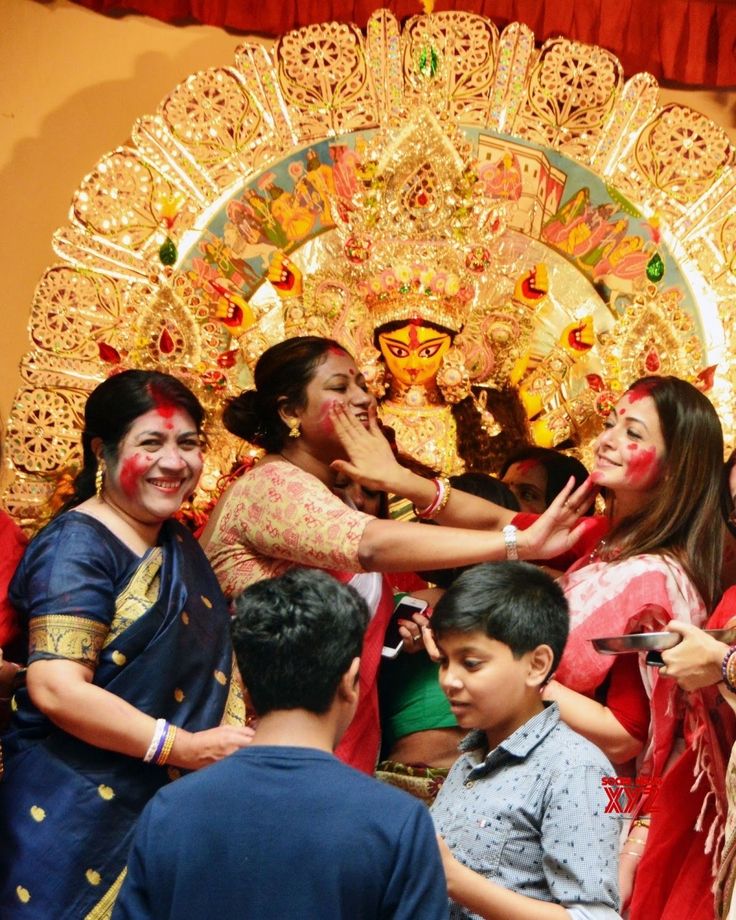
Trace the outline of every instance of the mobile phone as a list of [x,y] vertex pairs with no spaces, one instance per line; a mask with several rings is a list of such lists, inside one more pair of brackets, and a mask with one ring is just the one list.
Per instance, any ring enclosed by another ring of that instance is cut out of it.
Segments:
[[398,622],[400,619],[411,620],[413,614],[423,612],[428,606],[428,602],[406,594],[396,606],[387,627],[383,643],[382,656],[393,659],[397,658],[403,647],[403,640],[399,632]]

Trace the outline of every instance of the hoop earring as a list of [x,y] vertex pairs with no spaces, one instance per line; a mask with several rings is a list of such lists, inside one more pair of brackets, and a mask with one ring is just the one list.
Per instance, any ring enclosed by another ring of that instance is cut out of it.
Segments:
[[95,476],[95,492],[98,498],[102,499],[102,491],[106,469],[103,461],[99,459]]
[[289,423],[289,429],[290,427],[289,436],[291,438],[299,438],[301,434],[300,428],[300,424],[299,420],[295,420]]

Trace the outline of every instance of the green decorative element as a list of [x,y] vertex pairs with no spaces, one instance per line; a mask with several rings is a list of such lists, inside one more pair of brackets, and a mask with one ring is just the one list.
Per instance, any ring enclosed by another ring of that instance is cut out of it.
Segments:
[[174,242],[168,236],[159,249],[159,257],[162,264],[169,266],[173,265],[177,261],[178,253],[177,248]]
[[648,279],[652,282],[657,283],[662,279],[665,269],[664,263],[658,252],[652,256],[646,268],[646,274]]
[[437,72],[439,64],[439,58],[435,49],[430,45],[422,48],[418,60],[420,73],[426,78],[433,78]]
[[625,196],[611,185],[606,183],[606,190],[611,200],[617,204],[621,210],[635,218],[641,218],[642,214]]

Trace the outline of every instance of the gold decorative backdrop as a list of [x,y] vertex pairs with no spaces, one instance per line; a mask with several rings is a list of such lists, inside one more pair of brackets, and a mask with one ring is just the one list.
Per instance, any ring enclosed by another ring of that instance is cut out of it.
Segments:
[[[736,270],[736,177],[733,148],[723,130],[698,113],[679,105],[659,106],[657,81],[646,73],[624,79],[619,61],[605,50],[558,38],[536,48],[531,30],[516,22],[500,32],[489,19],[458,11],[412,17],[402,28],[388,10],[374,13],[365,34],[347,23],[313,25],[280,37],[272,52],[246,42],[236,50],[233,63],[191,75],[133,125],[130,141],[102,157],[73,195],[68,222],[52,239],[58,261],[46,270],[36,289],[30,317],[30,347],[21,364],[22,380],[7,426],[4,504],[23,525],[32,529],[47,511],[50,498],[78,461],[83,401],[97,382],[125,367],[156,367],[185,377],[210,411],[210,450],[200,501],[204,501],[243,448],[221,430],[214,415],[223,398],[248,385],[253,361],[264,347],[285,335],[283,303],[265,277],[272,250],[284,249],[308,273],[323,269],[338,247],[330,208],[337,200],[341,151],[364,151],[374,137],[392,137],[420,110],[464,132],[475,156],[497,170],[488,187],[519,172],[516,192],[497,190],[506,231],[489,246],[495,265],[486,281],[498,305],[511,303],[516,277],[540,261],[565,264],[579,282],[560,281],[525,353],[529,387],[540,377],[558,334],[581,315],[580,291],[599,303],[584,312],[595,315],[595,343],[581,372],[566,370],[543,392],[547,416],[559,415],[583,450],[601,412],[601,397],[648,371],[684,375],[705,388],[721,415],[730,445],[734,437],[733,414]],[[566,229],[573,204],[588,233],[603,214],[610,224],[601,252],[580,254]],[[638,275],[601,267],[621,241],[620,256],[638,255]],[[545,192],[530,200],[525,173],[530,163],[543,163]],[[299,229],[300,194],[308,227]],[[289,220],[272,217],[288,205]],[[307,156],[308,183],[299,164]]]

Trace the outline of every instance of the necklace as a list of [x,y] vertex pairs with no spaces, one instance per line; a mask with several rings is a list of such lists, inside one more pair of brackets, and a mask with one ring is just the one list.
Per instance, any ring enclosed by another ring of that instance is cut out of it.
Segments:
[[612,562],[616,560],[620,554],[621,550],[616,547],[607,547],[607,543],[606,539],[601,539],[596,545],[587,557],[587,563],[596,561],[607,562]]

